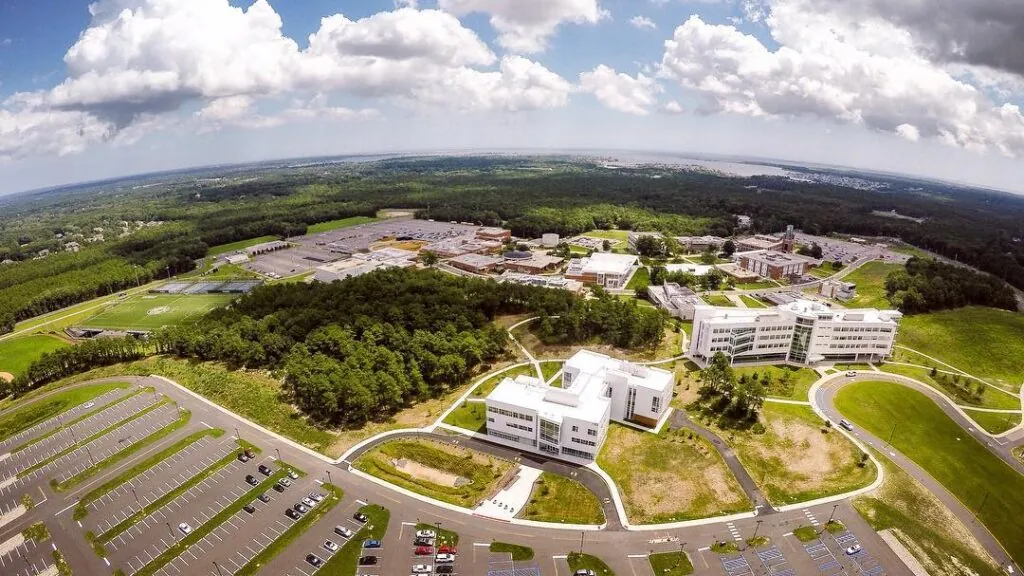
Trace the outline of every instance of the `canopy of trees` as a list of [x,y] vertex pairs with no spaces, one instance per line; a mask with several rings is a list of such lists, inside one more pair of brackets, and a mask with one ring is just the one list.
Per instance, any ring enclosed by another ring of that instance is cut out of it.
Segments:
[[707,367],[701,371],[701,386],[698,391],[701,401],[715,412],[731,420],[738,421],[753,422],[757,420],[757,414],[763,405],[765,397],[764,385],[755,379],[741,378],[738,382],[728,360],[722,352],[717,352],[712,358]]
[[1017,303],[1013,289],[1000,279],[985,273],[980,273],[965,267],[942,263],[935,260],[913,257],[907,263],[906,268],[894,271],[886,277],[885,286],[889,300],[903,312],[910,314],[962,307],[972,305],[990,306],[1010,310],[1017,310]]

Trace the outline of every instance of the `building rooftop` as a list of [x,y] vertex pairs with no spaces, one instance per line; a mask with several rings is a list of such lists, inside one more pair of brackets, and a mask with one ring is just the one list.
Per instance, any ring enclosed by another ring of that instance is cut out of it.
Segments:
[[717,267],[713,265],[708,265],[688,264],[684,263],[682,264],[667,264],[664,266],[667,271],[672,272],[686,272],[701,277]]
[[638,261],[638,256],[626,254],[603,253],[599,252],[585,258],[573,259],[570,263],[570,273],[587,274],[626,275]]
[[783,239],[770,236],[759,235],[752,237],[742,238],[737,241],[737,243],[759,249],[767,249],[778,246],[783,243]]
[[462,264],[476,268],[482,268],[495,266],[503,262],[502,258],[493,256],[470,253],[457,256],[448,261],[452,263]]
[[697,306],[701,310],[714,309],[714,316],[702,318],[712,323],[733,323],[739,321],[747,321],[754,322],[761,318],[779,318],[784,311],[806,317],[813,317],[820,320],[857,323],[862,322],[897,322],[903,315],[899,311],[891,310],[863,309],[833,309],[824,304],[804,299],[798,299],[791,302],[766,309],[749,308],[745,309],[729,307]]
[[756,251],[741,254],[741,257],[747,258],[753,261],[765,263],[774,266],[780,266],[789,264],[814,262],[814,259],[796,254],[790,254],[781,252],[767,251]]

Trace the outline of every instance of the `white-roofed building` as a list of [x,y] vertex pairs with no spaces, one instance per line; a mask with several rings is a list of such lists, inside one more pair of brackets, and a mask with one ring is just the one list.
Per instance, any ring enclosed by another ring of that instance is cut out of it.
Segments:
[[584,283],[597,284],[610,289],[615,289],[624,287],[638,264],[639,258],[635,255],[625,254],[603,253],[598,252],[588,257],[572,259],[564,276]]
[[674,384],[673,374],[667,371],[620,361],[598,353],[581,350],[565,363],[560,381],[550,386],[533,377],[519,376],[514,380],[506,377],[486,398],[488,438],[497,443],[585,465],[595,459],[604,441],[609,421],[627,422],[651,428],[658,428],[667,417]]
[[733,362],[786,362],[803,365],[827,361],[875,361],[889,357],[897,335],[902,313],[895,310],[855,309],[834,310],[823,304],[807,300],[797,300],[774,308],[746,309],[699,305],[695,307],[693,331],[687,356],[702,367],[718,352],[722,352]]

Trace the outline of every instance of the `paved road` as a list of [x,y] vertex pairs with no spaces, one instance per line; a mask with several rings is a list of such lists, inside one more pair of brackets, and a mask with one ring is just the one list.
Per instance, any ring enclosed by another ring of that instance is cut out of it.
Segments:
[[[859,427],[854,433],[858,437],[881,452],[931,492],[959,518],[992,557],[1002,565],[1014,565],[1012,560],[993,535],[980,523],[976,521],[974,514],[940,483],[912,460],[896,450],[886,442]],[[882,373],[864,373],[854,377],[837,376],[820,386],[815,392],[814,403],[833,421],[837,422],[843,417],[834,405],[834,397],[840,389],[855,382],[885,380],[916,389],[931,397],[945,413],[995,454],[1018,471],[1022,470],[1021,463],[1012,456],[1004,446],[993,444],[989,438],[973,428],[966,419],[951,407],[947,399],[930,388],[910,379]]]

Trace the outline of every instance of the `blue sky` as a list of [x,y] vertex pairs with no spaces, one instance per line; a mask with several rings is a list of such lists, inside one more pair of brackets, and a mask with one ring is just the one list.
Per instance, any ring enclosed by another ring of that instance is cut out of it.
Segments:
[[[153,170],[307,155],[445,149],[586,147],[748,155],[904,172],[1022,191],[1024,63],[995,57],[978,38],[1009,46],[1023,31],[993,27],[973,12],[941,7],[923,19],[906,7],[887,8],[869,0],[475,0],[368,1],[100,0],[91,10],[88,2],[9,0],[0,5],[0,193]],[[928,20],[962,22],[961,36],[949,37],[949,27],[927,25]],[[945,45],[969,46],[965,52],[942,53]],[[1007,10],[999,0],[973,0]]]

